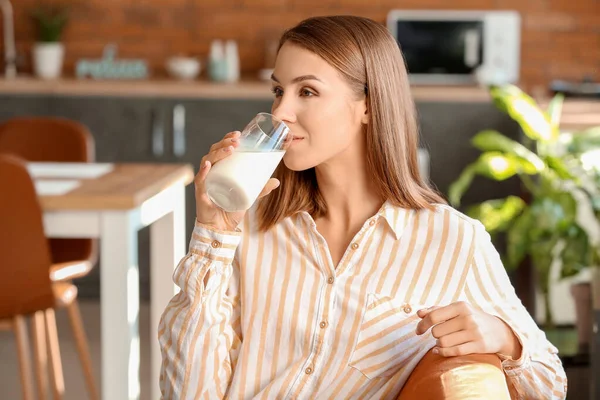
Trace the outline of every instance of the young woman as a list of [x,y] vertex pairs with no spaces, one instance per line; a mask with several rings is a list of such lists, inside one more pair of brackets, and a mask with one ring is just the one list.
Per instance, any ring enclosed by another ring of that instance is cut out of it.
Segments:
[[477,353],[499,354],[512,391],[521,399],[558,399],[566,396],[566,378],[555,348],[550,344],[518,300],[484,226],[449,207],[420,177],[417,164],[418,130],[405,67],[398,45],[383,26],[365,18],[341,16],[310,18],[283,34],[272,80],[274,99],[272,113],[286,122],[295,138],[274,176],[266,186],[256,207],[245,213],[223,213],[206,196],[203,182],[212,165],[235,151],[240,132],[228,133],[203,159],[196,179],[197,219],[189,251],[174,273],[174,281],[181,289],[165,310],[158,333],[163,355],[161,386],[164,399],[394,399],[412,371],[428,351],[447,357]]

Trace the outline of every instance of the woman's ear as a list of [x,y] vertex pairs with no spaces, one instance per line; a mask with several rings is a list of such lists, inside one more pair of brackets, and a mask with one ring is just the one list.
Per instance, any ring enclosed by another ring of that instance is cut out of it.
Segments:
[[362,109],[364,110],[361,119],[361,123],[367,125],[369,122],[370,114],[369,116],[368,107],[366,102],[366,98],[363,102],[363,106]]
[[364,89],[365,97],[363,101],[364,109],[364,114],[363,114],[361,122],[366,125],[367,124],[369,123],[369,115],[367,101],[369,92],[368,90],[368,86],[369,85],[365,84]]

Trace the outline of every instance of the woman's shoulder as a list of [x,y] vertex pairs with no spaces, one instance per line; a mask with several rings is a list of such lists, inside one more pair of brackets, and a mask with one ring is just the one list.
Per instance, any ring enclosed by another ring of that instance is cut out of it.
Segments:
[[441,204],[434,204],[432,209],[423,209],[421,212],[431,213],[434,220],[434,225],[438,228],[448,225],[449,231],[454,231],[474,234],[482,229],[485,230],[482,224],[479,220],[472,218],[451,206],[446,204]]

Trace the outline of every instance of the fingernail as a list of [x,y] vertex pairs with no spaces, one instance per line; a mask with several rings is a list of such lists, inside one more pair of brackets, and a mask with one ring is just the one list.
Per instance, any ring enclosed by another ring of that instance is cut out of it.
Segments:
[[207,161],[205,161],[202,167],[203,169],[208,168],[209,164],[209,162]]
[[433,354],[439,354],[439,350],[438,348],[434,348],[432,351]]

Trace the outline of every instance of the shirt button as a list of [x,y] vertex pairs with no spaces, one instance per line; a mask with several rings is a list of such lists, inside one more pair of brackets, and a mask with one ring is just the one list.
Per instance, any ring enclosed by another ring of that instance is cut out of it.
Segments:
[[353,250],[357,250],[359,248],[359,244],[357,243],[353,243],[351,246],[351,247]]
[[411,313],[412,311],[412,309],[410,305],[406,305],[403,307],[403,311],[407,314]]
[[323,329],[327,327],[327,325],[328,325],[326,321],[322,321],[319,325],[321,329],[322,328]]
[[211,245],[213,248],[217,248],[221,247],[221,243],[219,241],[215,240],[211,243]]
[[308,375],[312,374],[313,370],[311,367],[307,367],[309,368],[306,368],[305,373]]
[[374,226],[375,224],[375,220],[371,220],[369,223],[370,226]]
[[328,278],[327,283],[329,284],[333,284],[334,282],[334,276],[333,278],[332,276]]

